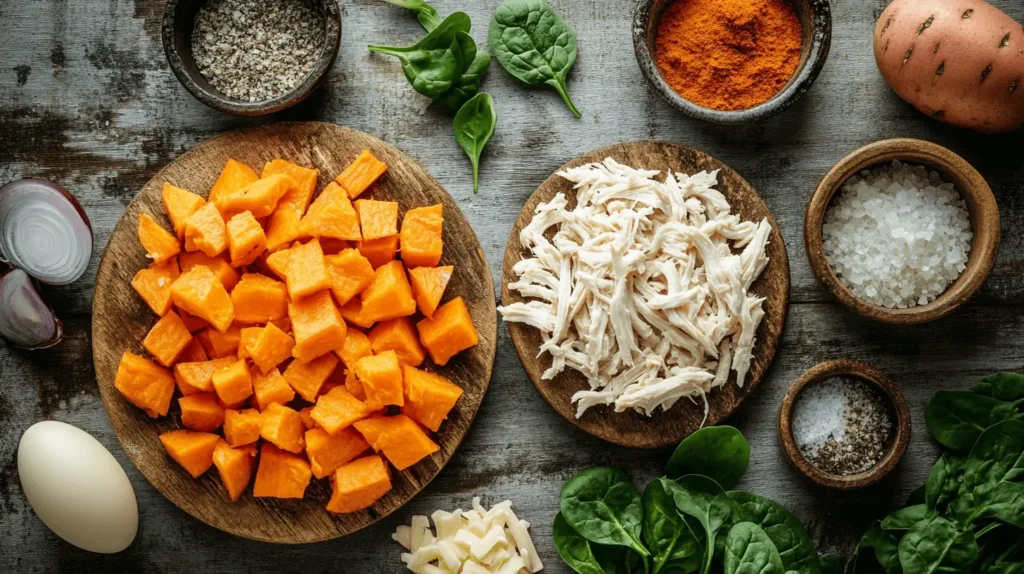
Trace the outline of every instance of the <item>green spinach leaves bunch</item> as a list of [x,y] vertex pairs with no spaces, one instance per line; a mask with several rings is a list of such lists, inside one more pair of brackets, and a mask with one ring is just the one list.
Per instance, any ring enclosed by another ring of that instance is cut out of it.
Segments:
[[846,567],[847,574],[882,572],[910,574],[952,573],[979,574],[1024,574],[1024,375],[1005,373],[984,378],[968,391],[941,391],[932,396],[925,409],[925,418],[930,432],[944,450],[924,485],[911,496],[911,505],[887,516],[874,524],[862,538]]
[[641,493],[623,470],[605,467],[587,469],[566,482],[561,491],[560,508],[553,525],[554,544],[561,558],[578,574],[679,574],[721,572],[728,574],[839,574],[839,562],[834,556],[819,556],[805,529],[784,507],[773,501],[748,492],[728,489],[734,487],[748,467],[750,446],[740,432],[731,426],[702,428],[683,441],[670,459],[665,476],[653,480]]

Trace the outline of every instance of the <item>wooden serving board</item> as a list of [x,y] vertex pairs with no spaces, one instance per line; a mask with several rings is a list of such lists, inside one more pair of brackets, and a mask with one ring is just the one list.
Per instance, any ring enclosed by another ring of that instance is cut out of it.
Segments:
[[[365,133],[328,123],[305,122],[273,124],[229,132],[201,143],[161,170],[135,197],[113,231],[99,269],[93,305],[93,357],[101,397],[124,450],[144,476],[172,502],[204,523],[239,536],[268,542],[297,543],[320,541],[355,532],[398,509],[427,485],[447,463],[469,429],[488,387],[496,350],[496,310],[492,278],[477,237],[454,201],[428,173],[401,151]],[[166,454],[157,435],[181,427],[176,398],[168,416],[154,420],[127,401],[113,386],[120,357],[125,350],[144,353],[140,343],[157,319],[129,284],[136,272],[149,264],[136,236],[138,215],[148,213],[170,230],[161,202],[161,188],[165,181],[206,196],[229,156],[251,166],[259,172],[266,160],[281,158],[320,169],[320,190],[364,149],[368,149],[390,167],[365,197],[398,201],[401,210],[441,203],[444,210],[444,252],[441,264],[456,266],[444,298],[464,297],[480,336],[479,345],[458,355],[446,367],[425,366],[458,384],[465,392],[438,433],[433,435],[441,450],[403,472],[392,472],[392,490],[368,510],[335,516],[324,509],[332,491],[328,479],[313,480],[301,501],[252,497],[251,488],[236,502],[230,501],[215,469],[194,480]]]
[[[507,286],[516,280],[511,268],[526,255],[519,238],[521,230],[530,222],[538,205],[550,201],[559,191],[568,197],[570,209],[575,206],[575,193],[571,182],[557,175],[557,171],[610,158],[636,168],[689,173],[719,170],[717,189],[725,195],[733,209],[742,219],[757,221],[767,217],[772,227],[767,253],[771,261],[752,287],[752,292],[766,298],[764,306],[765,315],[757,333],[753,358],[745,386],[741,389],[736,386],[734,372],[727,384],[708,393],[709,411],[705,425],[714,425],[731,415],[750,392],[758,386],[773,358],[785,324],[790,286],[788,255],[778,226],[763,200],[746,181],[726,165],[699,150],[668,142],[629,142],[602,148],[586,153],[567,163],[545,180],[526,202],[511,231],[504,258],[502,297],[503,305],[527,300]],[[574,393],[588,387],[585,377],[569,367],[552,380],[542,380],[541,376],[551,363],[548,354],[537,356],[542,340],[538,329],[521,323],[508,323],[512,339],[524,368],[543,397],[558,413],[587,432],[612,443],[636,448],[656,448],[674,445],[700,427],[703,417],[703,403],[680,400],[668,411],[657,410],[650,418],[632,410],[618,414],[608,407],[593,407],[577,420],[571,398]]]

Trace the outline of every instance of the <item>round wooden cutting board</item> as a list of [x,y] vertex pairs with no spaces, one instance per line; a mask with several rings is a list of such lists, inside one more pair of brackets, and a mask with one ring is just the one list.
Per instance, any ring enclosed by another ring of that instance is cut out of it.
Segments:
[[[272,124],[226,133],[196,146],[159,172],[132,201],[113,232],[99,268],[93,307],[93,356],[101,397],[123,447],[137,468],[168,499],[193,516],[214,527],[246,538],[279,543],[301,543],[325,540],[354,532],[397,510],[430,482],[449,460],[470,427],[488,387],[496,350],[496,311],[492,278],[477,237],[454,201],[426,171],[399,150],[365,133],[328,123],[308,122]],[[443,375],[464,389],[464,394],[438,432],[431,434],[441,450],[405,471],[392,471],[392,490],[370,508],[357,513],[334,515],[324,509],[332,491],[328,479],[312,479],[304,499],[253,498],[251,488],[236,502],[230,501],[215,468],[195,480],[167,455],[157,435],[181,427],[176,398],[167,417],[152,419],[125,399],[113,386],[121,354],[126,350],[143,353],[141,342],[157,319],[130,284],[135,272],[149,264],[135,232],[140,213],[148,213],[170,230],[160,197],[164,181],[206,196],[229,157],[250,165],[259,173],[264,163],[277,157],[320,169],[319,191],[366,148],[389,167],[387,171],[363,197],[398,201],[401,210],[442,203],[444,212],[444,251],[441,265],[456,266],[443,300],[462,296],[467,303],[480,337],[479,345],[458,355],[443,368],[428,363],[425,368]]]
[[[511,269],[526,254],[520,242],[520,232],[531,220],[538,205],[550,201],[560,191],[569,199],[569,208],[575,207],[575,194],[572,183],[557,175],[557,171],[603,160],[609,157],[623,164],[642,169],[670,170],[690,174],[702,171],[719,170],[717,189],[725,195],[736,214],[745,220],[759,221],[767,216],[772,228],[767,253],[771,261],[752,287],[752,292],[766,298],[764,306],[765,315],[757,332],[751,367],[744,389],[737,388],[734,373],[727,384],[708,393],[709,412],[704,425],[713,425],[731,415],[760,382],[773,358],[784,327],[788,304],[790,282],[787,252],[777,224],[762,199],[746,181],[726,165],[699,150],[668,142],[630,142],[602,148],[586,153],[567,163],[545,180],[526,202],[510,233],[503,265],[502,305],[526,301],[520,294],[509,290],[508,284],[517,280]],[[569,367],[552,380],[540,379],[552,359],[546,354],[538,356],[541,339],[540,332],[532,326],[509,322],[508,326],[515,346],[524,368],[543,397],[558,413],[587,432],[612,443],[636,448],[656,448],[674,445],[700,427],[703,419],[703,403],[680,400],[667,412],[659,409],[650,418],[632,410],[616,414],[610,407],[593,407],[577,420],[571,398],[575,392],[588,388],[585,377]]]

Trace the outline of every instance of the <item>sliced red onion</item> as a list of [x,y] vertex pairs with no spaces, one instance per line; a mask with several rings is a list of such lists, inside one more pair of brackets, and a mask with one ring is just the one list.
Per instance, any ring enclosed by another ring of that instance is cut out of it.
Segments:
[[88,219],[78,202],[63,188],[47,181],[36,179],[23,179],[11,182],[0,188],[0,258],[25,271],[31,276],[44,283],[58,285],[71,283],[83,275],[88,265],[92,250],[92,232]]
[[22,270],[14,269],[0,276],[0,337],[16,346],[29,349],[47,348],[56,344],[62,339],[62,325],[50,308],[43,300],[34,286],[31,278]]

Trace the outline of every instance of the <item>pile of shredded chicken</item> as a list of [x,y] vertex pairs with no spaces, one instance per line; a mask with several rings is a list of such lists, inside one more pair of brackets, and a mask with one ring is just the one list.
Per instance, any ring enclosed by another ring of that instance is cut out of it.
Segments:
[[656,179],[662,172],[636,169],[608,160],[563,171],[557,174],[575,184],[577,204],[571,211],[564,193],[537,207],[532,221],[521,231],[520,242],[530,254],[512,268],[518,280],[508,286],[528,300],[499,307],[505,321],[529,324],[542,332],[541,354],[548,353],[553,361],[542,377],[551,380],[569,366],[586,376],[590,388],[575,393],[572,400],[577,406],[577,418],[594,405],[609,405],[618,413],[632,408],[649,416],[659,407],[668,410],[680,399],[701,400],[707,416],[707,392],[726,383],[734,370],[736,384],[742,388],[749,371],[764,299],[750,294],[750,287],[768,264],[766,249],[771,228],[767,218],[756,224],[732,214],[726,198],[716,189],[718,172],[690,174],[668,173],[663,182]]

